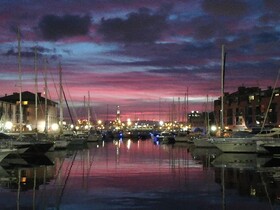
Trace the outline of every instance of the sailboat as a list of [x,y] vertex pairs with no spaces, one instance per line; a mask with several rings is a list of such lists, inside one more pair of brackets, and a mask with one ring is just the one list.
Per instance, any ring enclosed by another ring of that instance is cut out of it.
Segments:
[[[58,138],[55,139],[54,144],[54,149],[66,149],[70,142],[68,138],[69,135],[65,134],[63,128],[63,105],[62,80],[62,69],[60,63],[59,66],[59,91],[60,89],[59,96],[59,105],[60,103],[59,110],[60,115],[59,118],[59,130],[60,134]],[[71,134],[70,138],[72,136]]]
[[86,144],[86,138],[78,136],[74,131],[70,130],[64,130],[63,127],[63,98],[66,103],[73,125],[74,123],[69,107],[68,102],[67,102],[65,93],[63,89],[62,82],[62,71],[61,64],[59,64],[59,81],[60,97],[60,113],[59,126],[60,134],[58,138],[56,139],[55,144],[55,148],[59,148],[58,147],[61,149],[65,147],[65,148],[71,146],[78,146],[82,145],[82,146]]
[[36,132],[35,137],[35,139],[33,133],[27,135],[27,134],[23,135],[22,131],[23,131],[23,120],[22,99],[22,81],[21,60],[21,43],[20,32],[18,28],[18,59],[19,79],[19,83],[20,88],[19,95],[19,108],[20,112],[19,133],[18,137],[16,140],[13,138],[9,138],[5,139],[9,145],[10,145],[14,148],[18,149],[17,151],[20,153],[25,155],[30,154],[36,154],[36,155],[45,153],[53,146],[53,142],[48,141],[44,140],[38,140],[38,136]]
[[90,92],[88,92],[88,109],[87,107],[88,120],[87,118],[89,130],[87,138],[87,142],[96,142],[102,140],[103,137],[101,132],[94,129],[91,129],[90,126]]

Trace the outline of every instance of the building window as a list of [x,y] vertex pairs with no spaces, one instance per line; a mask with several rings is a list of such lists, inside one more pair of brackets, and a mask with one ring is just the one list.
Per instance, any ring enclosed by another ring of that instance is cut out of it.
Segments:
[[253,100],[254,101],[255,98],[254,95],[250,95],[249,98],[249,102],[250,104]]

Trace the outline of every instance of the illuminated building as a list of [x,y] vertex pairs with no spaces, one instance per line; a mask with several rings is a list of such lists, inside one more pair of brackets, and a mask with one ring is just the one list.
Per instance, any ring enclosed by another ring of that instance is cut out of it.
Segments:
[[[51,100],[47,100],[47,109],[45,109],[45,98],[41,96],[41,93],[38,93],[38,99],[37,122],[37,127],[36,125],[35,94],[28,91],[24,91],[26,92],[22,92],[22,110],[23,110],[22,114],[23,122],[22,120],[24,130],[37,128],[40,131],[44,131],[45,125],[45,121],[46,117],[45,110],[47,110],[47,115],[48,125],[50,126],[54,123],[58,123],[57,114],[57,103]],[[20,121],[19,100],[19,93],[14,93],[11,95],[7,95],[0,98],[0,103],[2,112],[1,115],[1,120],[10,120],[15,125],[14,130],[18,129],[16,125],[18,125]]]
[[[273,92],[273,88],[269,87],[265,91],[257,87],[245,87],[241,86],[243,87],[239,87],[237,91],[230,94],[225,92],[224,99],[224,109],[223,113],[224,119],[224,125],[230,129],[235,130],[239,130],[246,129],[246,127],[253,127],[262,126],[263,122],[265,125],[280,126],[280,88],[276,88]],[[220,124],[221,108],[221,99],[219,99],[214,101],[214,107],[215,119],[218,125]]]

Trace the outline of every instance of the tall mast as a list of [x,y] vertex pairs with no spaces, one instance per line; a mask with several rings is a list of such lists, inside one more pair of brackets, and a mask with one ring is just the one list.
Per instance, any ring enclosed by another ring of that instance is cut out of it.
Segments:
[[91,125],[90,120],[91,120],[90,111],[90,93],[88,90],[88,106],[87,113],[88,117],[87,115],[88,119],[87,117],[88,125],[89,130],[90,128],[90,123]]
[[62,84],[62,70],[60,62],[59,65],[59,90],[60,90],[59,94],[60,100],[59,98],[60,102],[60,120],[59,124],[60,128],[60,133],[64,132],[63,131],[63,91],[62,87],[63,89]]
[[22,77],[21,60],[21,39],[20,30],[19,27],[17,32],[18,46],[18,64],[19,80],[19,103],[20,119],[19,123],[20,125],[20,129],[19,127],[20,133],[20,140],[22,137],[22,128],[23,118],[22,101]]
[[187,91],[186,98],[187,96],[186,101],[186,122],[188,125],[188,119],[189,105],[189,96],[188,89],[187,87]]
[[38,68],[37,61],[37,47],[35,47],[34,50],[34,62],[35,78],[35,126],[36,138],[38,138],[38,70],[37,66]]
[[44,74],[45,90],[45,126],[44,131],[47,136],[48,133],[48,102],[47,104],[48,98],[48,90],[47,75],[47,60],[45,57],[44,62],[44,72],[45,70]]
[[181,117],[181,106],[180,97],[178,97],[178,101],[177,114],[177,119],[176,117],[178,123],[179,121],[180,123]]
[[158,121],[162,120],[161,119],[161,98],[159,97],[158,111],[158,117],[159,115]]
[[221,108],[220,112],[221,120],[220,118],[221,133],[223,136],[224,126],[224,82],[225,74],[224,76],[225,72],[225,57],[226,55],[224,51],[224,45],[222,45],[222,49],[221,60],[222,64],[221,62]]
[[206,110],[206,131],[208,137],[210,135],[210,131],[209,118],[208,103],[209,103],[208,100],[208,93],[207,95],[206,106],[205,110],[206,108],[205,112]]

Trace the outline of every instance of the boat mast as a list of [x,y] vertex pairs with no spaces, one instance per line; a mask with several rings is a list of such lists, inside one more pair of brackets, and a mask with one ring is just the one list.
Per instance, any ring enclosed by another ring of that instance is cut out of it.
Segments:
[[221,56],[222,60],[221,69],[221,100],[220,121],[221,130],[221,134],[223,137],[224,129],[224,82],[225,74],[224,76],[225,72],[225,59],[226,55],[224,51],[224,45],[222,45],[222,52]]
[[90,116],[91,118],[90,113],[90,93],[88,90],[88,103],[87,116],[88,129],[90,129],[90,124],[91,126],[90,119],[91,121]]
[[20,88],[19,95],[19,105],[20,117],[19,121],[20,125],[19,131],[20,130],[19,138],[21,139],[22,137],[22,128],[23,118],[22,101],[22,77],[21,60],[21,39],[20,30],[18,26],[17,36],[18,42],[18,64],[19,80],[19,90]]
[[37,47],[35,47],[34,50],[34,62],[35,78],[35,126],[36,138],[38,141],[38,70],[37,66],[38,68],[37,61]]
[[60,100],[59,98],[60,102],[60,121],[59,119],[60,134],[64,133],[63,132],[63,96],[62,81],[62,70],[60,62],[59,64],[59,90],[60,90],[59,94]]
[[205,121],[206,128],[206,132],[207,136],[210,136],[210,132],[209,117],[208,105],[209,101],[208,99],[208,95],[207,93],[207,97],[205,109],[206,114],[205,118],[206,122]]
[[48,91],[47,76],[47,60],[45,57],[44,62],[44,69],[45,73],[44,77],[45,87],[45,126],[44,131],[47,136],[48,133],[48,102],[47,104],[48,98]]
[[186,100],[186,123],[188,127],[188,119],[189,105],[189,96],[188,89],[187,87]]

